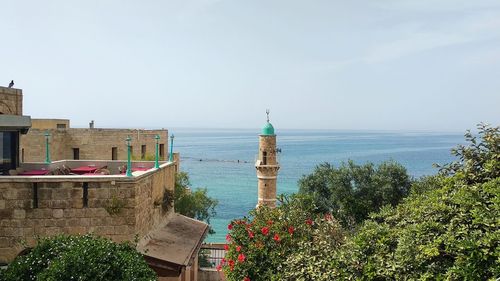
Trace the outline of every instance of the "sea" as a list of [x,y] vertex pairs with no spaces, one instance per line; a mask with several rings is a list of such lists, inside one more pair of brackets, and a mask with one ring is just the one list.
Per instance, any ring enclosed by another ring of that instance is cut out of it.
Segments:
[[[312,173],[316,165],[326,162],[337,165],[352,159],[358,164],[369,162],[379,163],[386,160],[394,160],[405,166],[409,174],[415,178],[436,173],[437,169],[433,167],[433,163],[444,164],[456,160],[449,150],[465,141],[462,133],[417,132],[403,131],[353,131],[331,130],[276,130],[277,145],[282,151],[278,154],[280,167],[277,184],[277,193],[294,193],[298,191],[298,181],[302,176]],[[181,158],[180,168],[189,174],[192,189],[207,188],[209,196],[216,198],[219,202],[216,209],[217,215],[209,221],[216,233],[207,237],[206,242],[224,242],[228,223],[233,219],[246,216],[251,209],[255,208],[257,201],[257,182],[255,164],[258,147],[259,129],[176,129],[170,131],[175,134],[173,151],[180,152]]]

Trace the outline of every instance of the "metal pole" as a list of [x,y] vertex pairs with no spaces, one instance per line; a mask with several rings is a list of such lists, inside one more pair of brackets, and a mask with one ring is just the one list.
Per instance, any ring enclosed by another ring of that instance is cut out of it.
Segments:
[[161,136],[157,135],[155,137],[156,142],[156,146],[155,161],[155,168],[159,169],[159,141],[160,137]]
[[174,158],[173,160],[173,146],[174,136],[172,133],[170,137],[171,141],[171,147],[169,157],[169,162],[173,162]]
[[126,140],[127,146],[127,157],[128,155],[127,161],[127,165],[126,176],[130,177],[132,176],[131,163],[131,152],[130,145],[131,139],[129,135]]
[[49,164],[50,163],[51,163],[50,155],[49,138],[50,135],[48,131],[46,131],[45,135],[44,133],[46,140],[46,154],[45,163]]

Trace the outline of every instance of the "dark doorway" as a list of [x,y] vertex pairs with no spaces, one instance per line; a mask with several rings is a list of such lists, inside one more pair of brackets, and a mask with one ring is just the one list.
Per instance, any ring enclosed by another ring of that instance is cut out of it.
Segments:
[[73,159],[75,160],[79,160],[80,158],[80,152],[79,148],[73,148]]
[[117,147],[112,147],[112,160],[118,160],[117,157]]

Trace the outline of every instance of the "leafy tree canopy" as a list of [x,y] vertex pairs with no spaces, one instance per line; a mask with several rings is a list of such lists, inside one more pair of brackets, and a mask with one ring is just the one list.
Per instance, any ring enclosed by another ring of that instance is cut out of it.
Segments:
[[500,135],[498,128],[479,125],[479,141],[468,132],[465,136],[470,145],[462,145],[453,151],[459,157],[459,161],[444,166],[439,176],[427,178],[417,183],[419,188],[395,208],[385,207],[364,224],[354,236],[336,252],[330,269],[339,277],[363,280],[495,280],[500,277],[500,181],[498,170],[500,151],[499,147]]
[[[205,221],[210,225],[210,219],[216,215],[215,207],[216,207],[219,201],[208,196],[206,188],[201,189],[197,189],[194,191],[190,190],[190,183],[188,174],[185,172],[176,173],[174,201],[175,211],[181,214],[198,220]],[[214,233],[213,229],[210,227],[210,233]]]
[[127,280],[156,280],[156,274],[146,263],[142,255],[135,250],[134,246],[128,243],[117,244],[108,239],[91,235],[75,236],[62,235],[56,237],[40,239],[36,247],[31,250],[28,254],[17,258],[4,270],[0,272],[0,280],[18,281],[41,280],[51,281],[66,280],[100,280],[104,281]]
[[383,206],[387,204],[393,206],[397,205],[409,192],[411,184],[411,180],[405,168],[401,165],[392,161],[386,161],[377,166],[372,163],[368,163],[363,165],[358,165],[351,161],[346,162],[348,163],[343,163],[337,168],[328,163],[324,163],[317,166],[312,174],[302,177],[299,182],[299,192],[305,194],[311,194],[316,204],[321,212],[332,212],[337,219],[341,221],[344,226],[348,226],[353,223],[359,223],[368,218],[369,213],[377,211]]

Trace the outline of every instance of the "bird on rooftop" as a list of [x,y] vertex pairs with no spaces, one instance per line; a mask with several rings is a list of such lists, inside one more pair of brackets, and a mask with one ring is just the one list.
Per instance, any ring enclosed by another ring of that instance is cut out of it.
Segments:
[[9,84],[9,88],[12,88],[14,86],[14,82],[12,79],[11,82]]

